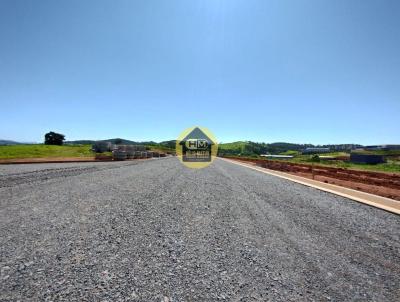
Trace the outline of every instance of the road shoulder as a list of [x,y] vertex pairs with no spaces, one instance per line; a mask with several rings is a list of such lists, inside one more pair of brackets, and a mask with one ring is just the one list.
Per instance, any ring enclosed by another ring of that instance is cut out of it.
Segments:
[[295,182],[304,185],[318,189],[327,192],[348,198],[349,199],[394,213],[400,215],[400,202],[395,200],[347,188],[325,183],[294,175],[282,172],[259,167],[256,167],[252,165],[224,158],[219,158],[219,159],[238,165],[245,167],[267,174],[275,176]]

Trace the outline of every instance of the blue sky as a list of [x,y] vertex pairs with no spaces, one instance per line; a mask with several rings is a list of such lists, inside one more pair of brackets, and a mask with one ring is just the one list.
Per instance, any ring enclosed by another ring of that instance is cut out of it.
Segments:
[[253,1],[249,0],[161,1],[108,1],[92,0],[78,1],[0,0],[0,139],[12,139],[20,141],[41,141],[45,132],[51,130],[63,133],[70,139],[101,139],[120,137],[135,140],[162,140],[175,139],[183,129],[195,125],[206,126],[223,142],[242,140],[272,142],[279,141],[322,144],[331,143],[359,143],[363,144],[400,143],[400,1],[317,0],[313,1]]

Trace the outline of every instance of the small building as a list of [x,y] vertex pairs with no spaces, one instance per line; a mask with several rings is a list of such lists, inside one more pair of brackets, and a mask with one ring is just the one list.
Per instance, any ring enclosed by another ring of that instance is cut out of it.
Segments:
[[371,145],[367,146],[364,146],[363,149],[367,151],[374,151],[383,150],[383,146],[381,145]]
[[382,145],[382,150],[391,151],[396,151],[400,150],[400,145]]
[[325,153],[329,153],[331,151],[330,148],[318,147],[309,147],[305,149],[302,152],[302,154],[308,154]]
[[350,162],[354,163],[363,164],[374,164],[385,163],[386,161],[384,156],[383,155],[369,154],[355,153],[351,153],[350,156]]
[[392,144],[393,145],[386,144],[384,145],[379,145],[365,146],[363,149],[367,151],[375,151],[379,150],[388,151],[393,151],[400,150],[400,145],[396,145]]

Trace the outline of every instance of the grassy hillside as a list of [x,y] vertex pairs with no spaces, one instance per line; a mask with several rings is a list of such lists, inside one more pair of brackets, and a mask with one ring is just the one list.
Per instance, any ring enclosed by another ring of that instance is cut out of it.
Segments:
[[55,157],[90,157],[95,155],[91,150],[91,145],[66,145],[62,146],[44,145],[37,145],[34,144],[30,145],[22,145],[4,146],[0,146],[0,159],[34,158]]
[[[114,138],[110,139],[101,140],[99,141],[109,142],[113,144],[130,145],[148,145],[152,146],[154,145],[158,145],[158,143],[151,141],[142,142],[138,142],[120,138]],[[97,142],[96,140],[76,140],[74,141],[65,141],[64,144],[71,145],[82,144],[87,145],[91,145]]]
[[303,144],[297,144],[281,142],[273,143],[260,143],[248,141],[240,141],[236,142],[230,143],[225,143],[219,144],[219,155],[234,155],[255,156],[268,153],[275,154],[283,154],[289,151],[289,153],[296,153],[303,149],[313,145]]
[[154,151],[163,152],[168,153],[166,152],[175,153],[175,148],[171,148],[161,145],[157,144],[159,145],[146,145],[146,147],[150,150]]
[[234,155],[253,156],[257,156],[261,154],[271,154],[292,155],[296,155],[306,148],[311,147],[328,147],[333,152],[350,152],[352,149],[360,147],[360,145],[354,144],[347,144],[325,145],[302,144],[290,143],[283,142],[267,143],[260,143],[248,141],[239,141],[237,142],[229,143],[225,143],[219,144],[219,155]]
[[376,150],[372,151],[362,150],[355,150],[354,153],[363,154],[372,154],[388,156],[400,156],[400,150],[392,150],[388,151],[384,150]]
[[22,143],[10,140],[1,140],[0,138],[0,145],[18,145],[22,144]]
[[218,145],[218,150],[220,154],[236,154],[234,155],[240,154],[244,154],[248,148],[249,143],[244,141],[239,141],[237,142],[227,143],[223,143]]

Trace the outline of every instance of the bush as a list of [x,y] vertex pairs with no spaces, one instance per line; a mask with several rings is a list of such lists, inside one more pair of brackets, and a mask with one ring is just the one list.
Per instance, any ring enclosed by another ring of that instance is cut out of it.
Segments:
[[320,162],[320,159],[318,155],[316,154],[311,156],[309,161],[312,162]]

